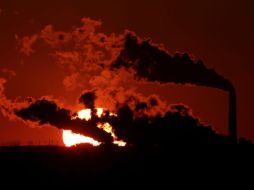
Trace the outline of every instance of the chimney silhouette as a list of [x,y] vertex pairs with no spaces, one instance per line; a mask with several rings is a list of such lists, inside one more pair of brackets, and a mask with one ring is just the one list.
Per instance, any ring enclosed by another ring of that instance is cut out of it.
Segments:
[[236,94],[235,89],[232,84],[231,87],[232,87],[229,91],[229,98],[228,103],[229,103],[228,122],[228,134],[230,139],[233,143],[237,143],[237,119],[236,102]]

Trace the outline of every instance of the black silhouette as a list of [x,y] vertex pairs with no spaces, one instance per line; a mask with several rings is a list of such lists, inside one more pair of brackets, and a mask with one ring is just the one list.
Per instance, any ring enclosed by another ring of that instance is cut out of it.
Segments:
[[25,120],[29,120],[34,122],[38,122],[39,125],[48,124],[49,124],[56,127],[60,129],[70,129],[74,132],[78,133],[85,134],[98,140],[104,142],[111,142],[113,138],[109,135],[111,134],[106,133],[102,130],[96,127],[96,118],[94,115],[93,119],[88,121],[79,119],[80,118],[73,118],[73,116],[69,110],[62,108],[61,108],[53,101],[51,100],[41,99],[33,102],[26,108],[21,109],[15,111],[17,116],[20,117]]
[[[43,99],[32,102],[29,107],[16,111],[17,116],[21,117],[22,119],[37,122],[40,124],[50,124],[60,129],[70,129],[74,132],[80,133],[94,138],[105,143],[112,143],[112,137],[107,133],[95,126],[99,123],[103,123],[107,122],[111,124],[118,138],[122,139],[131,145],[142,146],[140,147],[157,145],[162,146],[167,146],[173,144],[228,144],[232,143],[232,140],[226,136],[218,134],[209,126],[205,126],[199,122],[198,118],[194,118],[189,112],[189,108],[183,105],[172,105],[170,109],[164,113],[158,113],[155,115],[151,115],[152,110],[160,106],[157,99],[155,97],[151,97],[146,101],[140,101],[136,96],[131,96],[122,104],[117,104],[117,116],[109,115],[109,111],[105,110],[100,118],[92,110],[92,119],[87,121],[74,117],[71,111],[58,107],[55,102]],[[85,104],[93,107],[95,98],[95,91],[81,95],[82,100]]]
[[95,91],[86,91],[80,96],[79,101],[79,102],[84,104],[86,108],[94,109],[95,108],[94,104],[95,98],[96,100],[96,96],[94,92]]

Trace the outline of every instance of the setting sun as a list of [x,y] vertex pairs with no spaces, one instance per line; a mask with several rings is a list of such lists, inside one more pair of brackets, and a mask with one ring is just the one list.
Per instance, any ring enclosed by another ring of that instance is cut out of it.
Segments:
[[101,143],[97,141],[92,138],[78,134],[72,133],[72,131],[70,130],[63,130],[63,141],[65,145],[65,146],[70,147],[74,145],[84,143],[88,143],[94,146],[97,146],[101,144]]
[[78,118],[88,120],[92,119],[91,118],[91,109],[82,109],[84,110],[80,110],[78,113]]
[[[70,130],[63,130],[62,136],[63,140],[63,143],[68,147],[74,146],[78,144],[84,143],[88,143],[94,146],[97,146],[101,144],[103,142],[100,142],[90,137],[83,135],[74,133]],[[111,125],[110,124],[106,122],[107,123],[98,123],[97,126],[99,128],[110,134],[113,138],[113,142],[112,143],[122,147],[122,146],[126,146],[126,142],[125,142],[122,140],[118,140]],[[79,119],[88,121],[89,120],[92,118],[92,110],[90,109],[83,109],[77,112],[77,116],[72,119],[74,119],[78,117]],[[99,118],[102,117],[103,113],[103,108],[96,108],[96,114]],[[114,113],[110,113],[110,116],[118,116]]]

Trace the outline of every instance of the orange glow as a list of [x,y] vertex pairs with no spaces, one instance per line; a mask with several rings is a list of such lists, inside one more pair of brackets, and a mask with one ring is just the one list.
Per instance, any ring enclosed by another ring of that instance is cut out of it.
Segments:
[[82,109],[84,110],[80,110],[78,113],[78,118],[83,119],[85,119],[87,121],[91,119],[91,109]]
[[101,144],[101,143],[97,141],[92,138],[78,134],[72,133],[72,131],[70,130],[63,130],[63,141],[65,145],[65,146],[70,147],[77,144],[84,143],[88,143],[94,146],[97,146]]
[[119,145],[118,146],[124,147],[122,146],[126,146],[127,143],[121,140],[116,140],[112,143]]
[[97,127],[102,129],[106,132],[111,134],[112,137],[115,137],[115,133],[114,135],[112,127],[109,123],[101,124],[99,123],[97,126]]
[[115,144],[119,146],[126,146],[126,142],[125,142],[121,140],[117,140],[116,141],[117,137],[114,132],[112,126],[108,123],[104,123],[106,124],[98,124],[97,127],[103,129],[105,132],[110,133],[113,138],[114,139],[113,144]]
[[97,116],[100,117],[102,116],[103,112],[103,108],[96,108],[97,112]]
[[[68,147],[83,143],[88,143],[94,145],[92,146],[97,146],[101,144],[101,142],[97,141],[94,139],[90,137],[79,134],[74,133],[70,130],[63,130],[63,134],[62,135],[63,139],[63,143]],[[109,123],[99,123],[98,122],[97,127],[104,130],[105,132],[110,133],[113,138],[113,144],[115,144],[119,146],[126,146],[126,142],[125,142],[121,140],[117,140],[117,136],[116,136],[112,127]],[[83,109],[79,111],[78,110],[77,116],[72,119],[74,119],[77,117],[82,120],[84,119],[87,121],[91,119],[92,117],[92,113],[91,109]],[[102,117],[103,111],[104,111],[103,108],[96,108],[96,114],[98,117]],[[118,116],[114,113],[110,113],[110,116]]]

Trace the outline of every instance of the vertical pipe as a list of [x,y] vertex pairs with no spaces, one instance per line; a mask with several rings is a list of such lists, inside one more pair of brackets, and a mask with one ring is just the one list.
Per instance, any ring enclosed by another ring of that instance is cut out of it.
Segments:
[[236,93],[234,88],[231,88],[233,89],[229,91],[229,111],[228,120],[229,118],[228,127],[228,134],[230,139],[233,143],[237,143],[237,122],[236,99]]

